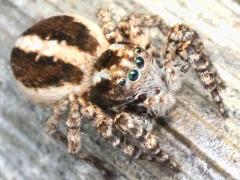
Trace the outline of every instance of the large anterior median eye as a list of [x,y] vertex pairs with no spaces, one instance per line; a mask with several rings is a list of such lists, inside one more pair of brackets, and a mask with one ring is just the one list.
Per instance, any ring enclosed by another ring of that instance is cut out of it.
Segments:
[[129,80],[134,81],[136,81],[137,80],[139,76],[139,72],[137,70],[133,69],[134,70],[129,71],[128,76]]
[[136,57],[135,62],[136,63],[138,68],[140,68],[144,67],[144,59],[143,58],[139,56],[140,57]]

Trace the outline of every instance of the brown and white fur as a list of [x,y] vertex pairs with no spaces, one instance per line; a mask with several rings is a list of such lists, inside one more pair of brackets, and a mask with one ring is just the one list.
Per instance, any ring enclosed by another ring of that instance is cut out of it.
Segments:
[[[150,120],[146,122],[149,114],[156,117],[165,115],[175,105],[175,94],[181,86],[181,77],[191,67],[195,69],[203,85],[211,92],[213,99],[217,104],[221,115],[226,114],[221,98],[218,92],[218,85],[210,63],[204,51],[203,46],[196,32],[184,25],[179,25],[169,28],[158,16],[145,14],[135,14],[125,17],[116,25],[112,22],[110,12],[100,9],[97,14],[102,30],[96,25],[81,16],[63,15],[53,17],[40,21],[24,32],[17,40],[11,55],[11,66],[17,82],[22,89],[37,103],[53,106],[53,112],[49,117],[47,122],[46,131],[51,134],[55,132],[63,112],[70,108],[66,124],[67,128],[68,147],[69,153],[78,153],[81,147],[80,134],[81,118],[91,119],[99,134],[116,146],[122,148],[125,153],[135,158],[146,159],[159,162],[169,162],[175,169],[178,165],[161,149],[158,139],[152,132],[152,125]],[[150,42],[144,29],[156,27],[168,38],[162,50],[163,54]],[[176,66],[177,59],[182,62]]]

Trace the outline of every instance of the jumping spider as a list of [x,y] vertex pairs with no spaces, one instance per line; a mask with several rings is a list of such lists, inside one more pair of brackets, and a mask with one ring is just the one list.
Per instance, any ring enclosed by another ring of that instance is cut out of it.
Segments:
[[[61,114],[69,108],[68,117],[66,123],[67,129],[68,151],[73,154],[78,153],[80,149],[80,129],[82,117],[92,121],[98,133],[115,146],[122,148],[124,152],[131,157],[150,160],[159,162],[164,161],[169,162],[173,167],[177,166],[161,148],[157,137],[152,133],[151,122],[146,122],[143,118],[151,114],[156,117],[163,116],[172,108],[175,102],[175,94],[181,86],[181,78],[191,67],[195,70],[203,86],[209,91],[221,114],[226,117],[226,112],[218,91],[217,75],[213,69],[198,35],[194,30],[183,24],[168,27],[159,16],[147,14],[134,14],[124,17],[116,26],[111,19],[111,14],[107,10],[99,9],[97,16],[102,30],[95,24],[80,16],[64,15],[56,16],[40,21],[24,32],[17,40],[11,55],[11,66],[19,86],[36,102],[48,105],[53,105],[53,112],[47,120],[46,130],[50,135],[56,131]],[[154,46],[143,29],[156,28],[166,37],[165,45],[160,49]]]

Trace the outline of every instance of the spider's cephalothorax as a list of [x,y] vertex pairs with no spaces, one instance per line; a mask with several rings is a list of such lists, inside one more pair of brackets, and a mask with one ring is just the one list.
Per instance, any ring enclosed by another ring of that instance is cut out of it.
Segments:
[[93,76],[92,101],[104,108],[108,108],[114,111],[120,111],[134,105],[138,108],[142,107],[146,109],[148,113],[152,113],[158,116],[165,115],[166,111],[170,109],[174,105],[175,99],[172,91],[168,87],[164,69],[160,68],[155,58],[154,58],[145,50],[131,43],[121,43],[123,42],[110,45],[108,50],[103,53],[98,60],[95,66],[95,72]]
[[[79,16],[63,15],[53,17],[40,21],[24,32],[17,40],[11,55],[11,66],[17,82],[22,89],[36,102],[53,106],[53,113],[49,116],[46,127],[46,131],[51,134],[56,131],[60,118],[64,111],[69,110],[66,126],[68,127],[67,135],[69,152],[78,153],[80,149],[80,127],[82,118],[91,119],[99,134],[116,146],[122,148],[125,153],[132,157],[161,162],[168,162],[174,167],[178,167],[161,148],[157,138],[152,132],[152,124],[147,115],[163,116],[175,105],[175,94],[181,86],[181,78],[190,68],[194,68],[203,86],[210,92],[222,115],[226,115],[222,100],[218,92],[219,78],[212,66],[207,56],[197,33],[185,25],[179,25],[169,28],[158,16],[145,14],[133,14],[123,18],[116,26],[111,20],[110,14],[104,10],[99,10],[97,15],[102,31],[98,26],[84,18]],[[145,29],[157,27],[166,39],[165,45],[160,49],[152,44]]]

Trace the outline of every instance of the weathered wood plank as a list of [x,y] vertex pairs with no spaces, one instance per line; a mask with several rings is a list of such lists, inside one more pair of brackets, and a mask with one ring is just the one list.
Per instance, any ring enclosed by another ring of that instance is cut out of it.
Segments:
[[0,55],[1,59],[0,70],[0,89],[0,142],[4,145],[0,147],[0,174],[3,179],[29,179],[33,177],[41,179],[98,179],[111,178],[96,167],[92,166],[81,160],[77,160],[66,154],[64,146],[59,142],[57,143],[43,133],[42,125],[49,112],[30,103],[19,91],[13,81],[8,63],[10,50],[15,39],[25,28],[42,18],[58,13],[77,13],[91,19],[96,22],[95,13],[97,7],[107,5],[112,8],[117,19],[119,15],[125,15],[130,12],[149,11],[160,15],[168,24],[185,23],[196,29],[200,33],[212,59],[222,78],[226,81],[227,87],[222,93],[231,117],[224,121],[217,113],[206,94],[202,90],[194,74],[190,74],[182,90],[179,94],[177,106],[170,114],[170,119],[161,121],[155,132],[159,135],[163,148],[167,150],[182,167],[182,172],[177,174],[174,173],[166,167],[161,167],[141,161],[129,161],[119,150],[113,149],[107,144],[98,139],[93,129],[86,125],[83,132],[90,135],[83,135],[83,143],[85,151],[91,154],[95,154],[105,165],[105,172],[114,171],[120,173],[111,177],[122,179],[170,179],[240,179],[240,168],[240,87],[239,83],[240,53],[239,49],[240,41],[240,5],[234,0],[190,1],[177,0],[163,1],[122,1],[118,0],[112,1],[79,1],[73,0],[69,1],[51,0],[0,0],[0,15]]

